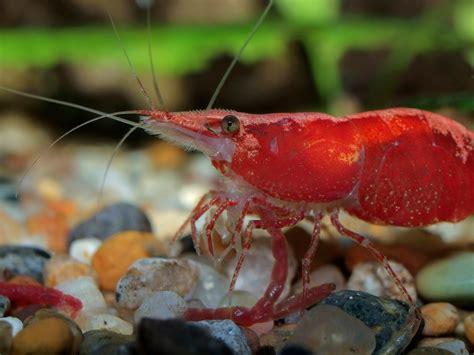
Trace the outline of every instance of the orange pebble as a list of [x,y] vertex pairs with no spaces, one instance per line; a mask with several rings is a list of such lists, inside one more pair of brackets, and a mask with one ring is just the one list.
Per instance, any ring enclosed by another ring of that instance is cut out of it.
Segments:
[[181,149],[169,143],[163,142],[156,142],[150,146],[148,150],[151,161],[154,167],[158,169],[168,168],[171,169],[175,169],[182,165],[186,158],[186,153]]
[[30,276],[24,275],[17,275],[15,276],[14,276],[8,280],[9,283],[21,285],[26,285],[41,286],[43,285],[34,278]]
[[50,211],[46,211],[29,217],[27,221],[27,228],[31,234],[38,234],[42,235],[46,238],[49,250],[56,252],[67,252],[67,240],[69,229],[68,221],[64,215]]
[[99,284],[102,289],[111,291],[115,290],[116,285],[119,280],[125,273],[130,265],[138,259],[146,258],[157,255],[166,255],[165,247],[155,238],[153,234],[133,231],[126,231],[114,235],[107,239],[96,252],[92,259],[92,265],[98,274]]
[[97,280],[97,275],[95,271],[92,267],[64,254],[55,254],[46,264],[43,272],[45,285],[49,287],[53,287],[62,282],[72,280],[82,276],[89,276]]

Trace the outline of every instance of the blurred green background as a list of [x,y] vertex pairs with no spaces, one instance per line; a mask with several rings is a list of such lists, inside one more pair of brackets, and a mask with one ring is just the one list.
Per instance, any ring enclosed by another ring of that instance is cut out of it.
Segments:
[[[249,112],[318,111],[341,115],[369,109],[408,106],[444,112],[470,126],[474,112],[474,0],[409,0],[391,1],[369,0],[276,0],[275,5],[251,42],[216,101],[215,107]],[[3,0],[0,5],[0,85],[85,105],[108,112],[147,107],[108,20],[107,9],[116,21],[123,44],[138,74],[152,97],[151,73],[149,61],[145,12],[141,6],[147,0],[90,0],[58,1]],[[169,110],[205,109],[222,75],[265,6],[267,1],[249,0],[155,0],[151,11],[152,25],[151,33],[154,62],[159,84]],[[75,110],[0,92],[0,112],[21,112],[58,131],[67,129],[84,121],[88,115]],[[104,121],[85,129],[86,136],[117,137],[125,130],[113,122]],[[133,144],[144,140],[146,135],[137,135]]]

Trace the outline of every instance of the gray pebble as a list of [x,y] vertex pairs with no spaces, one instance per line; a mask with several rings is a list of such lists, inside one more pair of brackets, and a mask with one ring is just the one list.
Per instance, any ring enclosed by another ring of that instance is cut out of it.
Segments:
[[251,351],[246,339],[244,332],[233,321],[229,320],[216,320],[212,321],[207,321],[191,322],[194,324],[204,329],[213,337],[221,340],[232,350],[234,354],[245,355],[251,355]]
[[32,277],[42,283],[43,281],[43,271],[46,261],[50,258],[50,254],[42,249],[24,246],[12,246],[7,245],[3,246],[0,246],[0,272],[2,273],[14,275],[27,275]]
[[8,297],[1,295],[0,296],[0,318],[5,316],[6,312],[9,310],[10,306],[10,301]]

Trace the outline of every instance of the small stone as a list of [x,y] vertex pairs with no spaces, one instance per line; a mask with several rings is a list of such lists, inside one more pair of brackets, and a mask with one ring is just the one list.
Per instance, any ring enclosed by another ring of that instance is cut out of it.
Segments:
[[269,333],[265,334],[260,337],[260,342],[261,346],[271,346],[276,348],[281,349],[287,341],[292,335],[296,327],[296,324],[286,324],[284,325],[278,326],[272,329]]
[[0,354],[6,354],[8,353],[11,346],[12,341],[13,337],[12,332],[12,327],[10,323],[3,321],[0,317]]
[[82,327],[84,319],[92,315],[97,314],[105,313],[106,309],[106,304],[103,296],[92,278],[83,276],[76,279],[58,284],[55,288],[67,294],[74,296],[82,302],[82,308],[79,315],[76,320],[81,327]]
[[11,328],[11,333],[13,337],[17,335],[23,328],[23,324],[21,320],[15,317],[2,317],[4,318],[0,318],[0,322],[5,322],[9,324]]
[[451,354],[460,355],[470,355],[466,348],[466,346],[463,341],[455,338],[443,337],[439,337],[437,338],[424,338],[417,344],[418,348],[423,348],[430,347],[451,352]]
[[133,346],[134,336],[121,334],[107,330],[92,330],[84,333],[84,339],[80,348],[80,355],[130,355],[134,354],[131,349]]
[[30,276],[24,275],[16,275],[9,279],[8,282],[12,284],[25,285],[39,286],[43,286],[44,285],[34,278]]
[[474,252],[465,252],[456,254],[444,259],[436,261],[426,266],[417,274],[416,283],[419,294],[425,299],[435,301],[446,301],[454,304],[467,305],[474,305],[474,273],[471,272],[474,270]]
[[256,354],[260,346],[259,336],[252,330],[248,328],[244,327],[239,328],[241,329],[244,334],[247,343],[250,349],[252,354]]
[[185,300],[174,292],[166,291],[161,291],[159,292],[154,292],[144,298],[142,303],[135,313],[135,323],[138,324],[142,318],[148,317],[149,318],[160,319],[181,318],[186,309],[186,304]]
[[[321,285],[327,283],[334,283],[336,287],[335,292],[339,291],[345,288],[345,278],[340,269],[332,264],[328,264],[319,267],[310,273],[310,280],[309,287],[313,287]],[[302,292],[302,278],[292,286],[292,293],[295,294]]]
[[212,336],[204,329],[194,324],[175,319],[161,320],[147,318],[143,318],[138,326],[137,343],[137,355],[159,354],[183,354],[206,355],[233,355],[232,351],[225,342]]
[[190,295],[198,280],[198,271],[191,263],[184,259],[147,258],[136,261],[133,265],[131,265],[127,272],[117,284],[116,293],[116,299],[118,304],[122,307],[130,309],[135,309],[139,307],[145,297],[156,291],[172,291],[183,297]]
[[[314,355],[314,353],[306,348],[299,345],[294,344],[290,344],[283,347],[281,351],[280,350],[279,355]],[[351,348],[351,354],[353,353]],[[358,352],[354,352],[355,355]]]
[[224,297],[219,303],[219,307],[227,307],[238,306],[250,308],[254,306],[258,300],[256,296],[249,292],[245,291],[241,291],[237,290],[227,294]]
[[[271,280],[272,271],[274,264],[274,259],[272,254],[270,238],[257,238],[253,242],[239,273],[234,289],[247,291],[253,294],[259,299],[263,296]],[[288,274],[284,289],[279,299],[285,299],[289,294],[291,286],[291,282],[296,274],[297,262],[290,248],[288,251]],[[226,265],[227,275],[232,276],[234,272],[238,257],[236,257]]]
[[78,260],[83,263],[87,264],[91,264],[93,256],[102,243],[102,241],[96,238],[85,238],[79,239],[73,241],[70,246],[69,251],[70,256]]
[[213,337],[221,340],[232,350],[234,354],[251,355],[250,347],[248,346],[246,338],[244,332],[233,321],[229,320],[216,320],[212,321],[206,321],[192,322],[196,325],[205,330]]
[[361,321],[375,332],[376,346],[374,354],[399,353],[409,344],[411,340],[418,330],[419,324],[407,303],[395,300],[379,298],[370,294],[359,291],[346,290],[331,294],[320,303],[336,306],[345,312]]
[[9,311],[10,307],[10,301],[8,297],[1,295],[0,296],[0,318],[5,316],[4,315]]
[[31,235],[40,235],[45,238],[48,249],[54,252],[66,252],[67,248],[67,237],[69,230],[69,222],[64,214],[55,211],[48,208],[40,211],[39,213],[28,217],[26,223],[28,230]]
[[79,352],[81,341],[82,343],[83,337],[82,332],[79,326],[71,319],[53,310],[49,309],[40,309],[32,316],[25,320],[24,327],[28,327],[32,324],[39,321],[47,319],[54,318],[59,319],[66,322],[72,334],[74,339],[70,351],[71,354],[75,354]]
[[376,344],[375,335],[373,331],[357,318],[351,316],[335,306],[325,305],[318,305],[305,313],[300,321],[297,325],[292,335],[288,340],[287,344],[295,344],[304,347],[317,354],[370,354],[374,351]]
[[465,335],[468,340],[473,347],[474,345],[474,313],[473,313],[469,315],[464,319],[464,329]]
[[41,283],[43,280],[43,269],[46,262],[50,257],[50,254],[44,250],[32,247],[22,246],[11,246],[5,245],[0,247],[0,272],[8,273],[12,275],[27,275],[32,277]]
[[64,254],[54,254],[51,258],[45,265],[43,272],[44,284],[49,287],[53,287],[62,282],[73,280],[82,276],[89,276],[95,280],[97,279],[97,275],[94,269],[90,265],[82,263]]
[[166,252],[164,246],[155,238],[153,234],[130,231],[114,235],[105,241],[96,252],[92,259],[92,265],[98,274],[100,287],[105,290],[115,290],[118,281],[126,272],[129,267],[137,260],[156,255],[165,255]]
[[99,314],[97,315],[93,315],[87,318],[87,319],[84,323],[83,330],[84,332],[92,330],[107,330],[126,335],[131,335],[133,332],[133,326],[131,323],[127,322],[116,316],[108,314]]
[[422,316],[425,323],[422,334],[426,336],[438,336],[450,334],[454,332],[458,323],[460,318],[457,309],[452,305],[448,303],[439,302],[437,303],[431,303],[423,306],[421,309]]
[[216,308],[219,304],[221,300],[227,293],[229,289],[230,282],[229,278],[219,272],[213,268],[203,263],[193,260],[188,260],[192,265],[197,268],[199,275],[197,283],[194,289],[192,297],[201,300],[206,307],[211,308]]
[[14,337],[11,348],[11,355],[36,354],[59,354],[70,354],[74,344],[74,337],[67,322],[58,318],[46,318],[48,319],[39,320],[26,327],[22,330]]
[[449,351],[442,349],[434,347],[421,347],[412,350],[406,355],[453,355],[453,353]]
[[152,232],[151,224],[144,212],[137,207],[131,204],[122,202],[107,206],[88,219],[82,222],[71,230],[69,237],[69,245],[76,239],[87,238],[97,238],[101,240],[105,240],[110,236],[125,231]]
[[[347,288],[353,290],[366,292],[379,297],[384,297],[391,298],[403,301],[406,301],[405,297],[398,288],[393,279],[387,272],[381,263],[377,262],[365,262],[356,265],[347,283]],[[403,265],[393,261],[389,261],[389,264],[397,275],[410,296],[415,302],[417,299],[417,294],[413,277]]]

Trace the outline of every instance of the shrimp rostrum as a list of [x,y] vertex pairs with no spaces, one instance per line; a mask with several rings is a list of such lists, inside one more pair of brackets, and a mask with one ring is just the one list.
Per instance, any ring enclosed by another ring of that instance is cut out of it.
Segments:
[[[262,299],[250,310],[239,307],[211,310],[187,310],[188,319],[213,318],[231,318],[241,324],[250,324],[280,317],[313,304],[330,292],[334,287],[329,284],[309,289],[309,266],[318,245],[321,219],[327,214],[339,233],[366,247],[393,277],[407,299],[412,303],[410,297],[384,257],[367,238],[345,228],[339,221],[338,212],[343,209],[367,222],[408,227],[423,226],[443,221],[457,222],[472,214],[474,210],[474,133],[444,116],[416,109],[395,108],[356,114],[338,119],[322,113],[281,113],[257,115],[225,110],[212,110],[174,113],[155,111],[141,111],[148,116],[143,123],[150,132],[160,134],[175,142],[199,150],[209,157],[213,165],[223,176],[221,188],[207,194],[195,208],[190,218],[194,243],[198,249],[200,241],[195,222],[214,205],[215,210],[204,232],[210,254],[214,254],[212,230],[219,215],[227,210],[229,216],[236,216],[231,244],[236,246],[236,234],[242,237],[242,248],[231,288],[251,243],[253,228],[263,228],[271,234],[275,264],[270,285]],[[277,304],[286,278],[287,247],[281,228],[295,225],[307,217],[315,221],[310,245],[302,261],[303,293]],[[244,217],[250,212],[258,217],[243,228]]]

